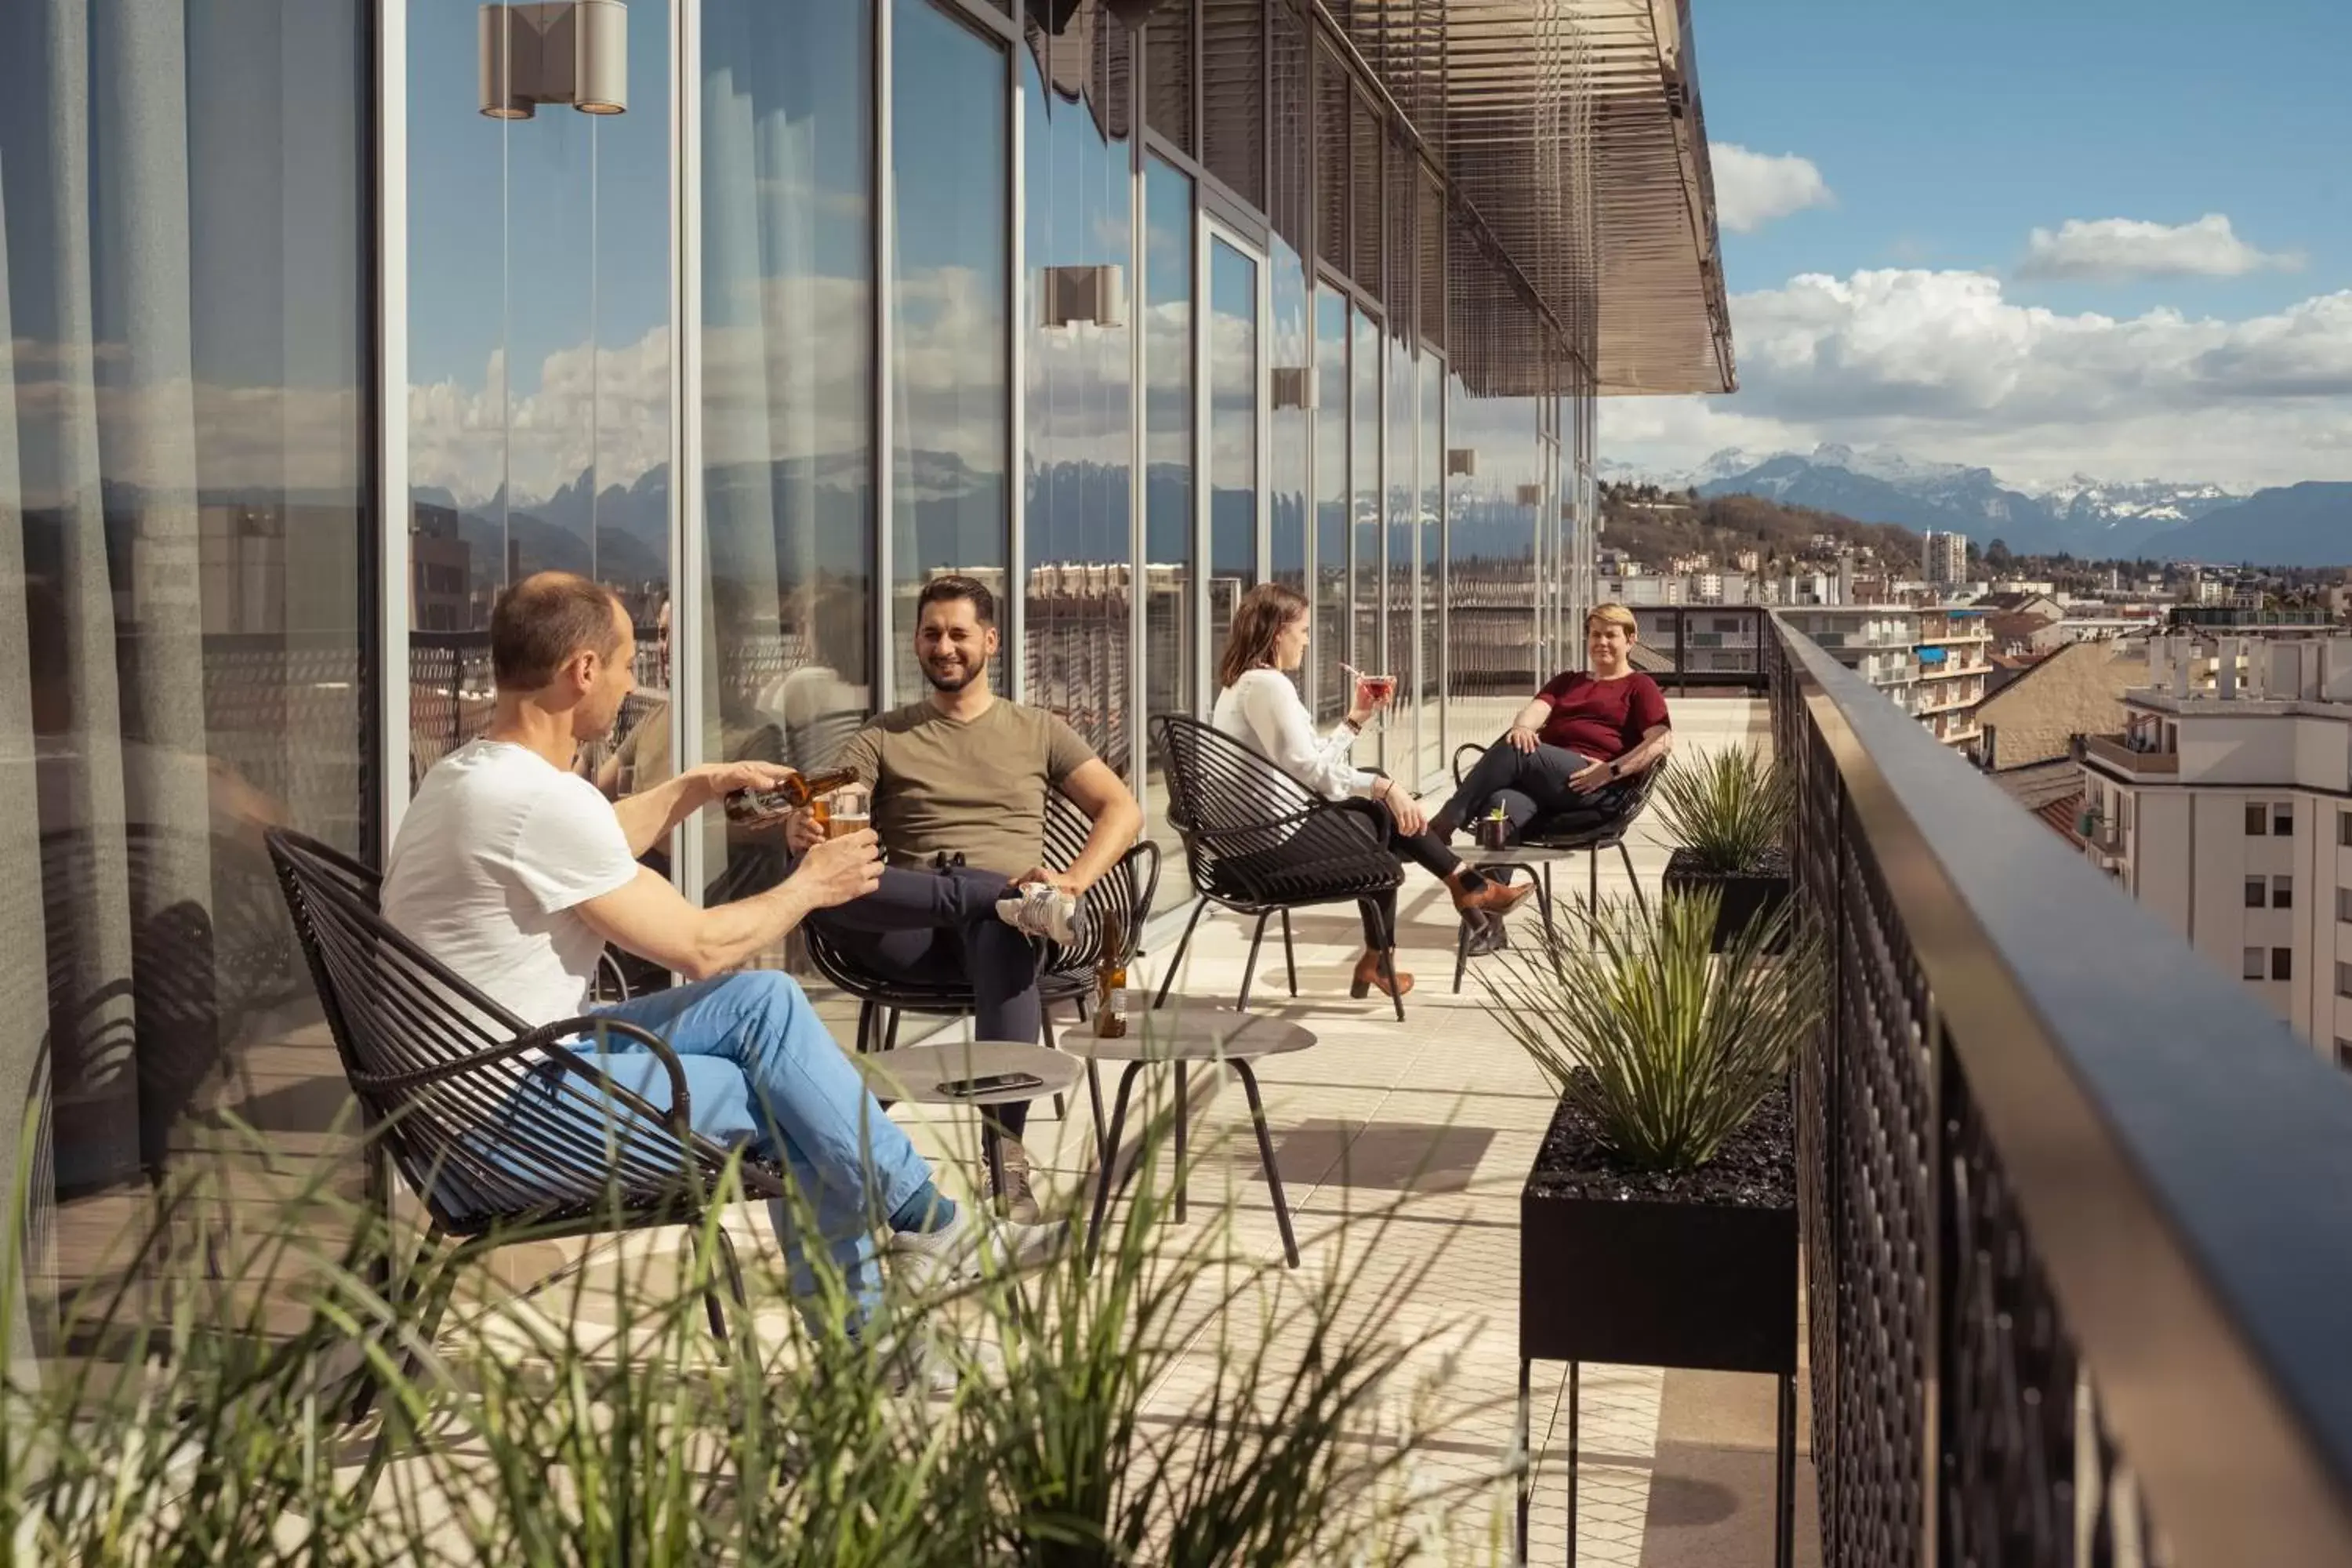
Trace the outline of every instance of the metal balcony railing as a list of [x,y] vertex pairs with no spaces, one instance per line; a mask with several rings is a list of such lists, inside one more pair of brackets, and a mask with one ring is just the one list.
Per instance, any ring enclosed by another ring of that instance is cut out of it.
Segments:
[[1799,1068],[1800,1181],[1823,1562],[1832,1568],[2305,1565],[2352,1562],[2352,1378],[2343,1324],[2352,1292],[2352,1084],[2081,858],[2048,853],[2046,829],[1892,704],[1801,637],[1777,626],[1769,650],[1775,744],[1799,791],[1794,847],[1801,902],[1827,923],[1834,955],[1832,1016]]

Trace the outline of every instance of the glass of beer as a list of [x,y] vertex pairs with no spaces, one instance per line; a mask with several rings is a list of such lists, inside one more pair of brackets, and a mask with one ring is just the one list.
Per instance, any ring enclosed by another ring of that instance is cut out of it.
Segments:
[[863,831],[871,826],[870,793],[865,785],[854,784],[841,787],[815,804],[819,810],[819,822],[827,838],[843,837]]

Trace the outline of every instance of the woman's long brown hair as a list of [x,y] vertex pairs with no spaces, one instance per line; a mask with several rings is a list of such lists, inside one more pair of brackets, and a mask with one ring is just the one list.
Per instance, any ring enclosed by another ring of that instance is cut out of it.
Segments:
[[1309,613],[1309,602],[1300,594],[1282,584],[1268,583],[1255,586],[1243,596],[1237,607],[1218,664],[1217,678],[1220,689],[1234,685],[1244,674],[1255,668],[1271,666],[1278,635],[1292,619]]

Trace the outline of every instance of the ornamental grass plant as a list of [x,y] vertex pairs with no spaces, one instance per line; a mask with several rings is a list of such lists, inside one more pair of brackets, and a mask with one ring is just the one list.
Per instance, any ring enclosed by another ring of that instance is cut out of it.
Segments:
[[1654,804],[1656,816],[1673,839],[1689,852],[1695,870],[1720,876],[1751,875],[1772,867],[1783,846],[1794,805],[1793,787],[1788,774],[1758,746],[1744,745],[1715,751],[1696,759],[1670,759],[1656,786]]
[[1822,939],[1791,901],[1731,935],[1721,952],[1711,952],[1721,900],[1712,889],[1666,895],[1650,910],[1629,901],[1605,901],[1597,911],[1575,910],[1537,947],[1507,949],[1488,975],[1488,1007],[1559,1093],[1584,1114],[1605,1147],[1629,1169],[1672,1173],[1703,1166],[1785,1080],[1795,1054],[1820,1024],[1828,979]]
[[[887,1293],[881,1316],[848,1332],[846,1282],[823,1257],[810,1260],[820,1299],[805,1314],[788,1302],[782,1257],[739,1241],[754,1321],[730,1309],[730,1342],[718,1349],[704,1304],[724,1279],[715,1216],[697,1231],[637,1232],[529,1298],[502,1288],[478,1261],[448,1280],[403,1279],[416,1237],[338,1194],[331,1166],[266,1205],[229,1201],[217,1171],[176,1180],[101,1280],[44,1315],[41,1352],[22,1352],[42,1269],[9,1250],[5,1327],[19,1348],[0,1396],[0,1535],[19,1563],[116,1565],[200,1563],[316,1568],[600,1563],[833,1568],[1452,1562],[1429,1521],[1491,1504],[1519,1458],[1504,1453],[1477,1482],[1423,1483],[1417,1465],[1449,1377],[1412,1362],[1426,1342],[1394,1331],[1401,1307],[1443,1252],[1382,1250],[1383,1216],[1358,1219],[1298,1275],[1243,1253],[1225,1221],[1168,1224],[1165,1114],[1151,1121],[1131,1188],[1092,1260],[1076,1242],[1039,1271],[985,1277],[930,1300]],[[379,1419],[393,1423],[392,1458],[379,1479],[363,1464]],[[417,1302],[446,1284],[454,1302],[428,1342]],[[378,1415],[349,1419],[364,1373]]]

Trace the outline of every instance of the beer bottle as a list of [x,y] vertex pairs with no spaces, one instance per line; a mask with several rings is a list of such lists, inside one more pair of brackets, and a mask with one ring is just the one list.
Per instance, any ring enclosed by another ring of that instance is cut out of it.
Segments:
[[776,785],[764,789],[743,788],[730,793],[723,804],[728,819],[739,825],[750,826],[767,825],[808,806],[813,800],[848,784],[860,782],[854,770],[836,769],[810,773],[793,773]]
[[1127,1034],[1126,1021],[1118,1009],[1118,994],[1127,979],[1123,960],[1125,932],[1119,917],[1114,913],[1104,920],[1101,931],[1102,942],[1096,964],[1096,991],[1095,1036],[1099,1038],[1120,1038]]

